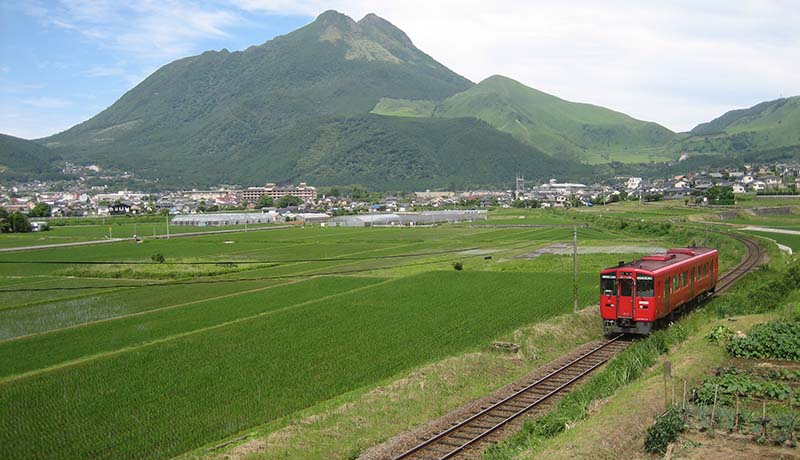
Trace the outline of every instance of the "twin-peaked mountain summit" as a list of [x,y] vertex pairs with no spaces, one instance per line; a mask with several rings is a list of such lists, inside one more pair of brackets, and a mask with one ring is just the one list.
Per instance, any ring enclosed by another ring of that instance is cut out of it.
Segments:
[[[399,189],[502,184],[519,172],[534,178],[557,176],[587,177],[592,173],[586,164],[616,160],[641,162],[675,157],[688,134],[678,135],[657,124],[641,121],[605,108],[566,101],[496,75],[475,85],[418,49],[404,32],[372,13],[357,21],[335,11],[327,11],[305,27],[243,51],[210,51],[166,64],[93,118],[59,134],[39,140],[66,161],[92,163],[133,171],[139,175],[182,186],[305,180],[320,184],[363,184],[374,188]],[[697,136],[721,136],[719,130]]]

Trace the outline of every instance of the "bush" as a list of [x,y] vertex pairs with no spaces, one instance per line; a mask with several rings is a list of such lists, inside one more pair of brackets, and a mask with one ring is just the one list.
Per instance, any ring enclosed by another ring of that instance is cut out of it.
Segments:
[[648,428],[644,446],[646,452],[664,454],[669,443],[674,442],[677,438],[679,433],[683,431],[684,427],[683,421],[679,412],[675,407],[671,407],[663,414],[656,418],[655,422]]
[[755,325],[746,337],[735,338],[726,345],[726,351],[733,356],[745,358],[790,360],[795,361],[800,361],[800,320],[796,319],[783,319]]
[[151,260],[158,263],[163,263],[165,262],[165,258],[162,254],[158,253],[151,255]]
[[453,263],[453,268],[457,271],[461,271],[463,268],[463,263],[461,262],[457,262]]

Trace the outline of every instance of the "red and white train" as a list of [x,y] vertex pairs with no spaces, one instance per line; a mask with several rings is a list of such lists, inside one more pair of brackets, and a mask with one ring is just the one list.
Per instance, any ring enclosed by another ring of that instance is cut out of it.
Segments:
[[670,248],[666,253],[649,255],[629,263],[620,262],[618,266],[602,270],[600,278],[600,308],[606,334],[627,333],[647,335],[655,328],[671,320],[675,314],[692,307],[699,301],[715,291],[718,278],[718,250],[709,248]]

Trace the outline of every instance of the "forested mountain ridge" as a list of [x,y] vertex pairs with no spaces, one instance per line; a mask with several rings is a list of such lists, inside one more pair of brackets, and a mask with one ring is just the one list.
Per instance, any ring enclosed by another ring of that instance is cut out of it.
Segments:
[[0,179],[16,179],[29,178],[34,176],[59,172],[58,166],[61,158],[47,148],[35,142],[4,134],[0,134]]

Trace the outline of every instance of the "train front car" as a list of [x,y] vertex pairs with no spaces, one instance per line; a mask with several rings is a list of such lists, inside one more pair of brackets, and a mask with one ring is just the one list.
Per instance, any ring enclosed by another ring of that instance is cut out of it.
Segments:
[[602,270],[600,277],[600,309],[606,335],[625,333],[647,335],[655,328],[672,319],[675,313],[695,305],[699,300],[714,292],[718,275],[717,258],[717,250],[708,248],[678,248],[669,250],[665,253],[650,255],[629,263],[620,262],[618,266]]

